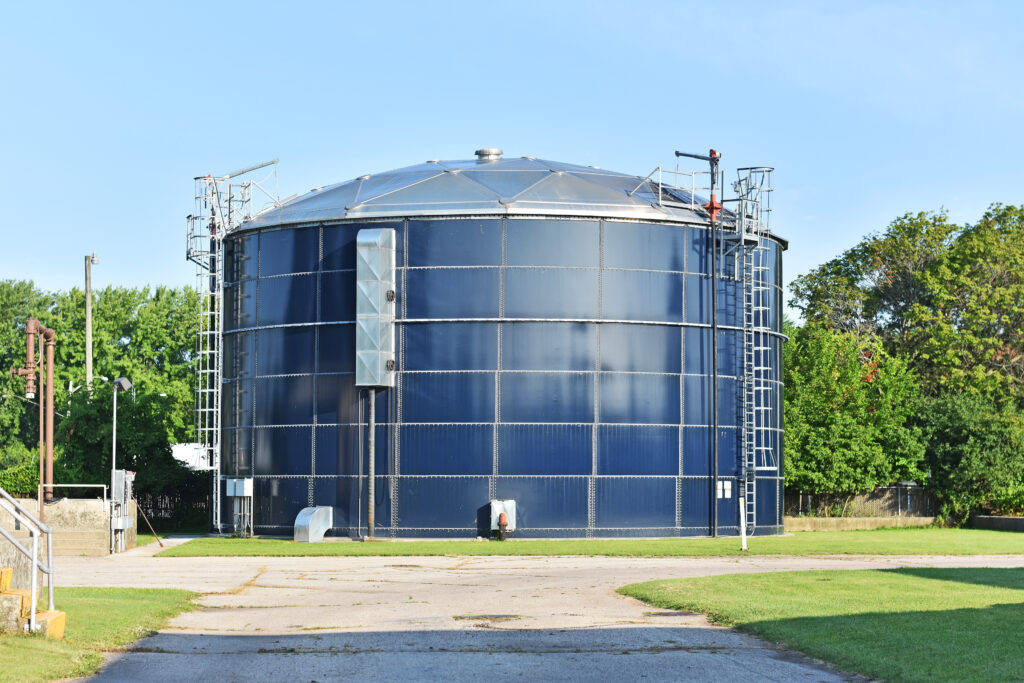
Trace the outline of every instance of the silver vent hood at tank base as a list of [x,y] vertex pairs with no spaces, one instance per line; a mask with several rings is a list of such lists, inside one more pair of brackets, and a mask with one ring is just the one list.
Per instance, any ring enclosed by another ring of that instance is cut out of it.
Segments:
[[261,212],[240,227],[244,229],[303,223],[377,218],[443,215],[536,215],[631,219],[706,224],[708,217],[701,209],[691,210],[688,201],[676,201],[664,194],[660,198],[658,183],[641,177],[596,168],[528,157],[503,158],[501,149],[481,148],[471,160],[433,161],[372,175],[365,175],[349,181],[321,188]]

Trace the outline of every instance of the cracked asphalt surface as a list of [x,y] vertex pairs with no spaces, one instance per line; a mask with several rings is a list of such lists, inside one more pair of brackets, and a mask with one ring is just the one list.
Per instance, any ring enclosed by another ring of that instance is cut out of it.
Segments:
[[456,557],[156,558],[156,543],[115,557],[61,558],[58,568],[60,586],[178,587],[201,592],[200,609],[177,616],[166,629],[110,656],[96,681],[176,681],[199,678],[226,681],[423,681],[483,678],[499,681],[669,680],[748,679],[788,681],[838,681],[856,678],[755,638],[711,625],[700,615],[659,610],[614,593],[623,584],[654,579],[732,573],[825,569],[891,568],[901,566],[1024,566],[1020,556],[927,557],[859,556],[801,558],[756,556],[735,558]]

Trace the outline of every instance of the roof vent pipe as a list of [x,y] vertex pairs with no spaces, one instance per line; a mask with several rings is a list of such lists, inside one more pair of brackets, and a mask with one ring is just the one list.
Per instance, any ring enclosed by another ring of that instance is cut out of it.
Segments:
[[503,153],[501,149],[493,148],[483,148],[476,150],[475,154],[478,159],[478,163],[484,163],[499,160]]

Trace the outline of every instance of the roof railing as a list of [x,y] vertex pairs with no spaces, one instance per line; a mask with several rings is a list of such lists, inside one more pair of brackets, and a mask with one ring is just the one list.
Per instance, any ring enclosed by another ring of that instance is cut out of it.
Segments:
[[[703,191],[710,191],[711,187],[710,178],[706,181],[699,179],[703,176],[710,176],[710,171],[681,171],[678,166],[674,169],[670,169],[658,166],[640,181],[626,196],[632,197],[643,187],[648,184],[656,185],[657,189],[656,194],[658,206],[662,207],[662,200],[666,188],[687,193],[688,201],[680,194],[670,193],[672,198],[692,211],[703,209],[702,205],[697,201],[697,193]],[[722,173],[717,185],[722,186]]]

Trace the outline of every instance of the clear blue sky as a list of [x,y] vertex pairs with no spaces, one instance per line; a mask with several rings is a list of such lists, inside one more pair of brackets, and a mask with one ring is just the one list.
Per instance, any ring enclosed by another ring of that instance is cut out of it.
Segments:
[[95,285],[191,284],[192,268],[184,259],[184,216],[192,211],[193,178],[279,157],[280,196],[429,159],[468,158],[478,146],[499,146],[509,155],[547,158],[640,174],[673,162],[673,150],[721,150],[726,171],[745,165],[776,166],[774,230],[792,241],[786,260],[787,281],[837,254],[905,212],[946,209],[955,222],[975,221],[990,202],[1024,203],[1024,39],[1024,2],[808,2],[804,3],[548,2],[389,3],[8,3],[0,16],[1,227],[5,249],[0,278],[30,278],[46,289],[82,286],[82,256],[95,250],[101,261],[93,270]]

